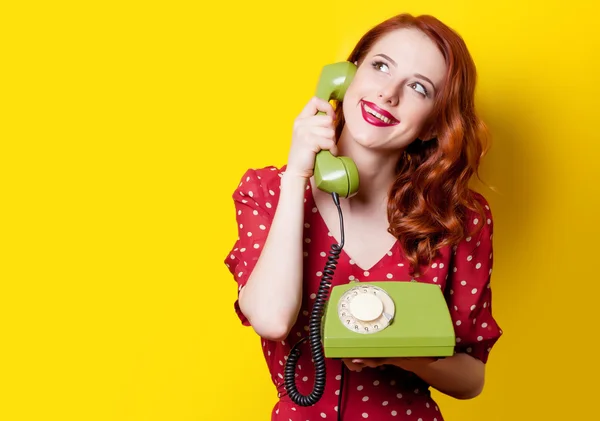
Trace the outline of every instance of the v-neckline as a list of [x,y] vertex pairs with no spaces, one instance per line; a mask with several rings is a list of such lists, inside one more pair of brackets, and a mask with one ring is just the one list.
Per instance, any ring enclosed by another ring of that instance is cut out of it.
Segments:
[[[384,260],[392,255],[397,248],[398,244],[398,240],[396,239],[380,258],[369,267],[368,268],[364,268],[347,252],[345,246],[341,251],[340,256],[343,255],[350,263],[358,268],[362,272],[368,272],[373,270],[380,266]],[[327,232],[331,234],[330,237],[338,244],[340,243],[340,239],[336,238],[323,217],[314,197],[312,182],[310,179],[308,185],[308,194],[311,201],[310,205],[316,209],[316,213],[320,222]]]

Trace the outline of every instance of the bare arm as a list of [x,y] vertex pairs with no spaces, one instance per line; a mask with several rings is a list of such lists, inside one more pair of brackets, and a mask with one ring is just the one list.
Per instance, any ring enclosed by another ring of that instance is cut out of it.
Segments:
[[302,271],[303,267],[302,244],[304,209],[303,203],[307,179],[286,172],[282,177],[280,197],[267,239],[259,259],[245,286],[240,291],[239,300],[240,308],[251,324],[254,330],[262,337],[273,340],[281,340],[285,338],[296,320],[302,299]]
[[482,391],[484,386],[485,372],[485,364],[481,361],[465,353],[458,353],[450,357],[438,360],[430,358],[391,358],[386,361],[387,364],[391,364],[412,372],[436,389],[443,393],[458,399],[471,399],[477,397]]

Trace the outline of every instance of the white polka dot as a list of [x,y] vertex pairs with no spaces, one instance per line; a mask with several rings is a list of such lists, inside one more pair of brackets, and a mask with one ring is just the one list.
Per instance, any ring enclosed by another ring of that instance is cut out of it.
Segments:
[[319,277],[320,277],[324,274],[320,271],[318,271],[317,273],[316,271],[316,276]]
[[457,272],[457,268],[455,266],[453,269],[454,274],[455,273]]
[[470,236],[466,238],[466,242],[470,242],[472,238]]
[[437,268],[438,264],[437,266],[437,263],[433,263],[432,266],[432,268]]
[[368,418],[368,414],[366,413],[362,413],[362,417],[364,418]]
[[270,202],[266,202],[265,204],[267,208],[271,208],[272,206]]
[[473,221],[473,222],[476,226],[479,222],[479,221],[476,217]]
[[338,390],[336,390],[335,393],[335,395],[339,395],[340,391]]
[[305,242],[308,243],[312,242],[311,241],[311,239],[309,238],[305,238]]
[[456,337],[456,343],[460,343],[462,340],[460,337]]
[[488,307],[487,306],[487,302],[484,302],[483,307],[484,308]]
[[338,412],[338,407],[337,404],[334,408],[335,411]]
[[243,224],[239,224],[239,228],[242,229],[243,228]]
[[430,406],[429,402],[426,402],[426,407],[429,408],[430,408]]
[[251,237],[253,235],[252,232],[248,232],[247,235],[249,237]]
[[364,396],[362,399],[363,402],[365,402],[369,400],[369,397],[368,396]]
[[358,387],[357,385],[357,389],[358,391],[362,391],[364,387],[361,385],[359,385]]
[[384,401],[383,403],[382,401],[382,406],[387,406],[388,405],[388,401]]
[[316,298],[316,294],[314,293],[313,292],[310,296],[311,299],[315,299]]
[[472,311],[476,309],[476,305],[472,305],[470,308],[471,312]]
[[484,323],[481,324],[482,329],[483,328],[485,328],[489,325],[488,324],[484,322]]
[[245,252],[246,250],[246,248],[241,248],[240,250],[241,252]]
[[395,411],[391,411],[391,415],[394,416],[398,415],[397,414],[397,411],[393,410]]
[[406,412],[407,415],[410,415],[412,412],[409,408]]
[[444,264],[442,263],[440,263],[439,267],[440,269],[444,268]]
[[438,277],[434,277],[433,280],[434,283],[437,283],[438,279]]
[[312,210],[313,213],[316,213],[318,211],[316,207],[313,207]]
[[326,257],[326,253],[325,252],[321,252],[320,255],[322,257]]
[[351,281],[355,279],[356,278],[352,275],[350,275],[348,279]]
[[340,379],[341,381],[341,375],[338,375],[334,378],[339,381]]
[[352,266],[353,265],[356,263],[352,260],[349,260],[349,262]]
[[385,276],[389,279],[390,279],[394,276],[390,273],[389,273]]
[[365,276],[369,276],[369,272],[367,271],[365,271],[364,274]]
[[457,326],[460,326],[462,322],[459,320],[457,320],[456,323]]
[[487,224],[491,224],[491,220],[489,217],[487,220]]
[[401,399],[403,396],[401,393],[399,393],[395,396],[397,396],[397,398]]
[[470,255],[467,257],[467,261],[471,261],[473,257]]
[[237,214],[240,215],[242,214],[242,211],[240,210],[239,209]]
[[393,252],[392,254],[392,251],[388,251],[387,254],[388,256],[392,256]]
[[326,414],[324,413],[322,413],[320,414],[322,418],[326,418]]
[[399,268],[400,267],[403,267],[405,265],[402,263],[398,263]]
[[373,383],[374,386],[378,386],[380,382],[377,380],[376,379]]
[[466,349],[467,353],[471,353],[472,352],[472,348],[470,347],[469,347]]
[[306,382],[307,380],[308,382],[308,377],[306,376],[305,376],[301,379]]
[[270,190],[269,189],[269,194],[273,196],[275,195],[274,191]]
[[256,210],[254,210],[253,213],[253,215],[257,216],[258,215],[258,211]]
[[483,339],[483,337],[482,336],[478,336],[477,339],[478,341],[482,341]]
[[462,286],[465,286],[466,285],[466,281],[464,280],[462,280],[461,283]]
[[477,263],[476,265],[476,269],[480,269],[482,265],[480,264],[482,263]]
[[262,230],[266,230],[266,226],[261,224],[260,226],[259,224],[259,228]]
[[261,245],[257,243],[252,246],[256,249],[258,249],[260,246]]
[[471,291],[472,294],[476,294],[477,292],[477,288],[473,288]]
[[304,316],[306,316],[310,313],[306,310],[305,310],[302,312]]

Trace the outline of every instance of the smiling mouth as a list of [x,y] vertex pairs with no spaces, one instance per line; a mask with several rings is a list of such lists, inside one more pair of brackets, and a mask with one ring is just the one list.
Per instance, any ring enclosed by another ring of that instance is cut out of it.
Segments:
[[381,109],[374,104],[365,101],[361,101],[361,107],[363,112],[363,116],[366,121],[377,126],[391,126],[396,125],[401,122],[390,115],[387,111]]

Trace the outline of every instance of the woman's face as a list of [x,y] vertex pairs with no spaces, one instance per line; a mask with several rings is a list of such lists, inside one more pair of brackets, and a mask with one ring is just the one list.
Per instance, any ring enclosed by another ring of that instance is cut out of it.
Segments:
[[343,110],[346,123],[345,129],[353,140],[365,147],[383,150],[396,150],[405,148],[418,137],[426,136],[424,124],[433,109],[435,96],[443,89],[442,85],[446,72],[445,60],[435,43],[423,33],[415,29],[401,29],[386,34],[375,43],[360,65],[355,76],[344,97]]

